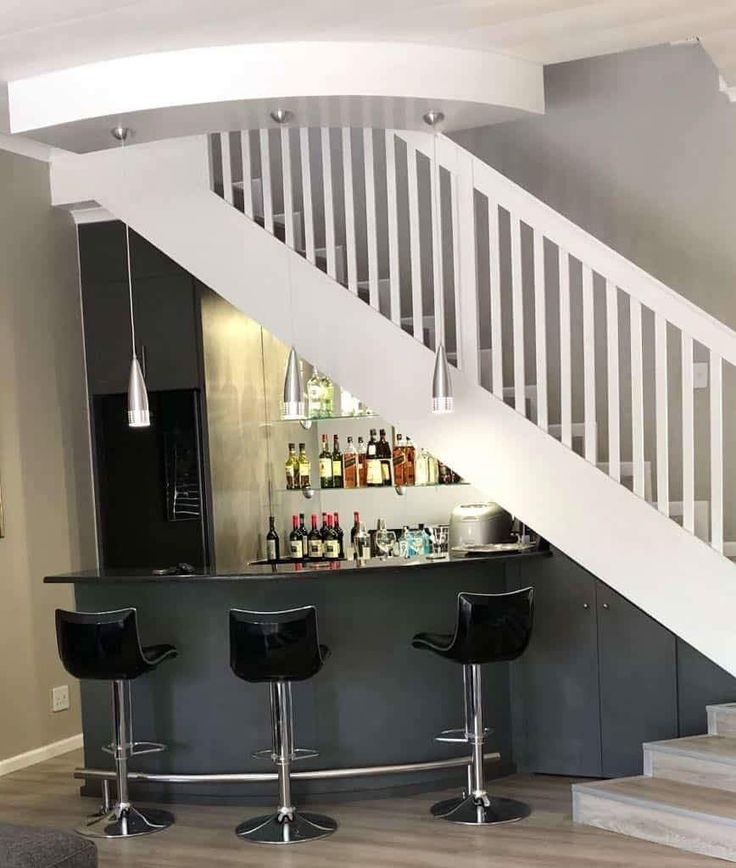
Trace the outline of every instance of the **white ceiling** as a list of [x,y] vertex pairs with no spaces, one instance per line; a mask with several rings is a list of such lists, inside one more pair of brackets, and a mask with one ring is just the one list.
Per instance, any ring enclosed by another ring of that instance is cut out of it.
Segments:
[[736,0],[126,0],[3,0],[0,4],[0,80],[6,81],[99,60],[171,49],[240,43],[291,40],[374,40],[420,42],[500,51],[543,63],[567,60],[699,36],[728,79],[736,72]]

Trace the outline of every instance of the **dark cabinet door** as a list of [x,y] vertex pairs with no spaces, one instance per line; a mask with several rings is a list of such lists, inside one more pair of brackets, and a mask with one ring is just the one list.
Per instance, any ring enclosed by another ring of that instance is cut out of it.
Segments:
[[679,727],[680,737],[701,734],[707,732],[707,723],[706,706],[736,701],[736,679],[681,639],[677,639]]
[[643,742],[674,738],[678,736],[676,644],[674,635],[621,596],[601,583],[597,583],[597,610],[599,651],[602,772],[606,778],[642,774],[642,746]]
[[600,714],[599,708],[595,578],[556,550],[553,557],[526,561],[514,571],[509,567],[509,590],[531,585],[535,592],[535,616],[533,634],[529,648],[520,659],[510,665],[515,762],[520,770],[542,773],[593,777],[601,775]]

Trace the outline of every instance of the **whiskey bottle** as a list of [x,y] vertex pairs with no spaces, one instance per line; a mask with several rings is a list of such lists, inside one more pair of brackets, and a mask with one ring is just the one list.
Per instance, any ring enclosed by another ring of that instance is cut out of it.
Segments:
[[289,551],[291,560],[296,561],[302,561],[304,558],[304,553],[301,533],[299,528],[298,517],[297,515],[293,515],[292,520],[293,528],[289,536]]
[[365,487],[367,484],[367,456],[365,443],[362,437],[358,437],[357,455],[358,467],[358,487]]
[[307,559],[309,555],[308,532],[305,525],[305,514],[299,514],[299,518],[300,522],[299,526],[299,530],[301,538],[303,551],[303,559]]
[[306,489],[311,488],[311,465],[306,452],[306,447],[304,443],[300,443],[299,446],[298,465],[299,471],[299,489]]
[[266,552],[267,560],[271,563],[275,563],[279,561],[280,557],[280,544],[279,537],[275,529],[275,520],[274,516],[269,516],[269,530],[266,536]]
[[400,433],[396,435],[396,442],[393,449],[393,462],[394,484],[397,486],[406,484],[406,459],[405,448],[403,444],[403,438]]
[[383,475],[381,463],[381,459],[378,453],[378,443],[376,439],[376,429],[370,429],[370,438],[366,448],[366,485],[370,487],[383,486]]
[[340,545],[338,537],[333,525],[333,519],[332,515],[326,515],[327,522],[323,538],[323,557],[327,560],[334,561],[339,560],[340,554]]
[[315,367],[307,383],[307,414],[309,418],[318,418],[323,415],[322,400],[322,379]]
[[332,466],[332,488],[343,488],[344,484],[343,465],[343,456],[339,446],[339,441],[338,436],[336,433],[333,437]]
[[286,485],[287,489],[291,490],[299,488],[299,460],[297,456],[294,443],[288,443],[288,456],[285,463]]
[[352,437],[348,435],[346,448],[343,457],[343,483],[345,488],[354,489],[358,487],[359,479],[358,455],[354,445]]
[[339,523],[339,515],[336,511],[333,515],[333,527],[339,543],[339,557],[341,560],[345,559],[344,532]]
[[326,489],[333,487],[332,462],[332,455],[329,449],[327,434],[322,434],[322,448],[319,457],[319,465],[320,487]]
[[353,558],[357,558],[356,537],[360,529],[360,517],[359,512],[355,511],[354,514],[354,522],[350,532],[350,539],[351,553]]
[[386,438],[386,433],[384,429],[380,429],[380,438],[377,447],[377,452],[380,462],[381,484],[384,486],[392,486],[392,450]]
[[317,514],[312,514],[311,519],[311,529],[308,535],[309,553],[309,560],[321,560],[323,555],[322,538],[319,530],[317,527]]
[[429,484],[429,462],[430,456],[426,449],[422,447],[416,457],[415,464],[415,486],[425,486]]
[[416,451],[411,439],[407,435],[404,450],[405,454],[404,475],[404,484],[408,486],[414,486],[416,481]]

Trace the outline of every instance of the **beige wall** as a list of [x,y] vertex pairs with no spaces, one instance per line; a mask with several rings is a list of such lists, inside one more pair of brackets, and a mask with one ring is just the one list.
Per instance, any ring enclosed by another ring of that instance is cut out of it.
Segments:
[[[50,208],[48,165],[0,150],[0,471],[5,511],[6,537],[0,540],[0,688],[3,709],[0,713],[0,760],[71,736],[81,731],[78,688],[60,666],[56,652],[53,611],[56,606],[73,606],[73,592],[69,586],[43,586],[43,576],[95,564],[94,527],[75,231],[70,215]],[[64,684],[71,686],[71,711],[50,713],[50,688]]]

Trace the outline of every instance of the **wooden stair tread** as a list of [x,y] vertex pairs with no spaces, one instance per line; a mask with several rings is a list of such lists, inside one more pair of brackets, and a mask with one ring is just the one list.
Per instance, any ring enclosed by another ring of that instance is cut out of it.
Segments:
[[715,735],[701,735],[663,741],[646,743],[643,745],[645,750],[699,758],[736,764],[736,738],[727,736]]
[[574,793],[587,794],[676,813],[697,815],[713,821],[730,825],[736,825],[736,795],[727,791],[704,787],[656,777],[640,776],[635,777],[589,783],[573,784]]

